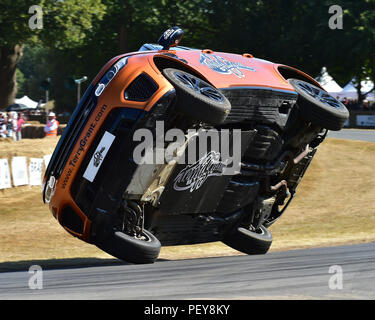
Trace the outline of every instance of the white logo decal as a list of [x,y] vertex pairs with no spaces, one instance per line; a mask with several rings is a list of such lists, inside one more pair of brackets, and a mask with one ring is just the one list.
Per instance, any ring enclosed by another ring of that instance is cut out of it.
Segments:
[[172,29],[169,29],[166,31],[165,32],[163,35],[163,36],[165,40],[169,38],[167,37],[170,37],[175,31],[175,30],[171,28]]
[[97,173],[100,168],[107,153],[115,138],[115,136],[110,133],[106,131],[102,138],[93,155],[88,165],[84,174],[83,175],[84,178],[91,182],[94,180]]
[[103,151],[104,152],[106,148],[104,147],[103,147],[99,150],[101,151],[95,152],[94,156],[94,160],[93,163],[95,167],[98,167],[103,159],[104,159],[103,155]]
[[233,74],[240,78],[244,78],[245,76],[243,72],[240,69],[248,70],[253,72],[257,72],[254,68],[246,66],[238,62],[234,62],[227,60],[222,57],[210,54],[201,53],[200,58],[200,63],[205,65],[217,72],[223,74]]
[[222,176],[228,161],[222,162],[220,160],[220,156],[221,156],[219,152],[211,151],[193,164],[186,166],[177,176],[174,180],[174,189],[177,191],[183,191],[188,189],[192,192],[200,188],[209,176]]

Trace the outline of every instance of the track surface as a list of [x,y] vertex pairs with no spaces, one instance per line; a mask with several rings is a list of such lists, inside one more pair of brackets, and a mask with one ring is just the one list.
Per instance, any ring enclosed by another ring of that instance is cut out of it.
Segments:
[[[262,256],[247,256],[243,255],[226,257],[170,261],[158,261],[152,265],[118,264],[115,260],[113,265],[84,267],[84,268],[50,270],[43,270],[43,289],[30,290],[28,283],[31,276],[27,271],[0,273],[0,299],[129,299],[138,300],[211,299],[364,299],[375,299],[375,244],[363,244],[357,245],[270,253]],[[342,280],[342,289],[336,287],[340,285],[340,276]],[[329,287],[330,281],[337,289]]]
[[351,140],[355,140],[371,142],[375,142],[375,130],[352,129],[351,129],[343,129],[340,131],[329,131],[327,137],[337,138]]

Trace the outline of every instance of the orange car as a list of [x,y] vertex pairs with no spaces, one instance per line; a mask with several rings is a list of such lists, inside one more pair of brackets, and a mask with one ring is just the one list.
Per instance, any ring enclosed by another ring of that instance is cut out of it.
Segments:
[[349,116],[345,106],[328,94],[313,78],[294,68],[255,58],[250,54],[232,54],[178,46],[184,32],[176,27],[167,30],[159,39],[159,44],[144,44],[139,51],[118,56],[109,61],[94,79],[76,108],[52,156],[44,178],[43,199],[59,222],[70,234],[96,246],[119,259],[135,263],[152,263],[157,259],[161,246],[221,241],[235,249],[248,254],[265,254],[272,243],[272,236],[267,228],[281,216],[294,196],[299,182],[328,130],[340,130]]

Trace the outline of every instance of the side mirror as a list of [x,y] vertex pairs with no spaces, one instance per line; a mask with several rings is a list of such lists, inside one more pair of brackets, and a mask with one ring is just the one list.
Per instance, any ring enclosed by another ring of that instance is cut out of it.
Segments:
[[182,39],[184,33],[183,30],[176,26],[171,28],[170,28],[164,32],[161,36],[158,41],[158,44],[162,46],[164,48],[161,50],[167,50],[171,47],[177,46]]

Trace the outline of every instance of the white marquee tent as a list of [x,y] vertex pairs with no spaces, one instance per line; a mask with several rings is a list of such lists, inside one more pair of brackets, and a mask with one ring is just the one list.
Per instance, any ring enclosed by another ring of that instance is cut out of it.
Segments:
[[323,67],[319,76],[316,78],[315,79],[325,90],[334,96],[341,92],[343,89],[337,83],[328,73],[326,67]]
[[[340,98],[358,99],[357,93],[357,90],[355,86],[355,79],[352,79],[343,89],[339,94]],[[367,79],[361,82],[361,91],[362,93],[366,93],[373,89],[375,87],[374,86],[373,82],[368,79]],[[373,91],[372,93],[368,94],[366,98],[366,99],[371,101],[375,101],[375,96]]]
[[19,99],[15,99],[15,103],[17,104],[21,104],[25,105],[29,108],[32,109],[36,109],[38,105],[38,102],[34,101],[28,97],[27,96],[23,96],[23,97]]
[[[351,99],[358,99],[357,92],[355,85],[355,79],[353,79],[343,88],[340,87],[332,77],[328,74],[326,67],[323,67],[319,76],[315,78],[323,88],[333,96],[340,99],[348,98]],[[373,89],[374,85],[370,79],[367,79],[361,82],[361,91],[362,93],[366,93]],[[373,92],[367,95],[366,99],[370,101],[375,101],[375,93]]]

